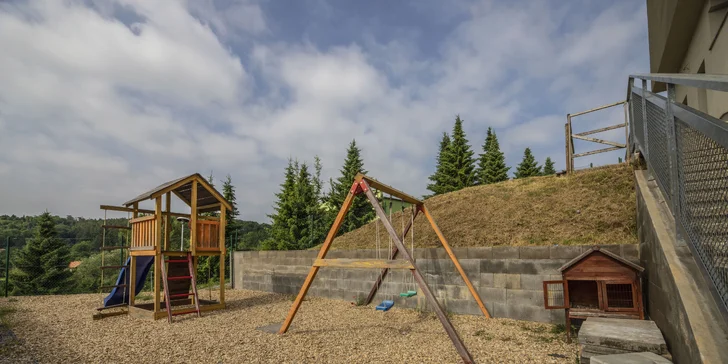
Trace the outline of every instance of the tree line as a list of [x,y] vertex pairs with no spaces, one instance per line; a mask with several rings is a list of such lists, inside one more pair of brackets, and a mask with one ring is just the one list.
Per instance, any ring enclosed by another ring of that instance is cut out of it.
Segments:
[[[491,127],[488,128],[481,152],[476,159],[474,152],[471,148],[462,126],[463,120],[457,115],[451,134],[444,132],[439,145],[439,150],[437,154],[435,172],[428,178],[431,182],[426,188],[433,193],[424,197],[429,197],[459,190],[468,187],[502,182],[509,179],[508,173],[511,169],[506,165],[504,153],[501,151],[496,133]],[[525,148],[522,162],[517,166],[514,174],[514,178],[522,178],[555,174],[554,164],[550,157],[546,158],[544,165],[540,166],[533,155],[530,148]]]

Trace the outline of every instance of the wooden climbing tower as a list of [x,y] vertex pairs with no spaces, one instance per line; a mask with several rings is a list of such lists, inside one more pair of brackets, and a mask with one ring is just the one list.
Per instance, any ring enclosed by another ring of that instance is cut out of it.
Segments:
[[[280,329],[279,334],[287,332],[318,271],[322,267],[349,268],[377,268],[382,270],[367,299],[367,304],[372,300],[389,269],[407,269],[411,271],[414,279],[443,326],[458,353],[466,363],[472,363],[473,359],[437,300],[429,288],[424,278],[416,266],[413,255],[408,251],[403,242],[414,221],[414,217],[403,231],[401,237],[397,235],[396,231],[372,190],[372,189],[389,194],[407,203],[414,205],[416,209],[414,214],[423,213],[438,237],[440,242],[455,266],[484,315],[491,318],[482,301],[426,206],[422,201],[364,175],[358,173],[347,196],[307,276]],[[366,259],[326,259],[326,255],[353,201],[359,195],[364,195],[372,205],[375,211],[394,243],[392,250],[387,260]],[[398,253],[405,259],[396,260]]]
[[[158,319],[166,317],[171,322],[174,315],[195,313],[199,316],[201,312],[225,308],[225,237],[226,217],[232,206],[201,174],[191,174],[165,183],[126,202],[121,206],[102,205],[101,209],[108,211],[119,211],[131,213],[129,245],[123,248],[128,249],[128,262],[120,267],[118,282],[104,302],[105,307],[107,302],[128,306],[128,314],[139,318]],[[202,256],[219,256],[219,301],[201,300],[197,292],[196,275],[198,259]],[[176,250],[172,249],[170,238],[172,218],[181,218],[189,222],[189,244],[180,242]],[[145,282],[148,272],[153,276],[153,303],[136,304],[135,298]],[[171,212],[172,195],[190,207],[190,213]],[[143,209],[138,206],[145,201],[153,201],[154,209]]]

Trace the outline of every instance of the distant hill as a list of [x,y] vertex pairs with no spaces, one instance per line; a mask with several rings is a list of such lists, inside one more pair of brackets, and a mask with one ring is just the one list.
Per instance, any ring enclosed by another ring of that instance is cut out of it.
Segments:
[[[547,176],[513,180],[495,184],[472,187],[427,199],[425,203],[451,246],[460,247],[507,245],[555,245],[614,244],[637,243],[635,220],[636,214],[632,167],[622,164],[579,171],[570,176]],[[332,249],[363,249],[375,247],[376,227],[374,222],[334,239]],[[438,247],[437,237],[423,216],[418,216],[415,223],[415,247]],[[392,218],[397,231],[401,230],[401,213],[395,213]],[[386,248],[388,239],[380,223],[380,243]],[[405,211],[405,224],[410,215]],[[405,244],[410,245],[409,235]]]

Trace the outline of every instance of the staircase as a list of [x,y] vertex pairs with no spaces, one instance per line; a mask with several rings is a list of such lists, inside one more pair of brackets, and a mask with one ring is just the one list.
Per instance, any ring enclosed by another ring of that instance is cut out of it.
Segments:
[[[162,265],[162,278],[164,289],[165,301],[168,317],[168,322],[172,324],[172,317],[174,316],[195,313],[200,317],[200,310],[196,280],[192,257],[189,251],[185,257],[172,257],[164,261]],[[186,301],[191,297],[194,302],[195,308],[172,311],[172,300],[182,300]]]

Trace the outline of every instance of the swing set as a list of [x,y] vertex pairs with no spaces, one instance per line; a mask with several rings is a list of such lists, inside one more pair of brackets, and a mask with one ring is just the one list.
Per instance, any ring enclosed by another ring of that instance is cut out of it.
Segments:
[[[279,329],[279,335],[287,332],[318,271],[322,267],[345,268],[369,268],[382,269],[365,302],[366,306],[371,303],[384,280],[391,281],[387,276],[389,269],[408,269],[412,275],[412,289],[399,294],[400,297],[411,297],[416,295],[415,282],[434,311],[459,354],[465,363],[472,363],[473,359],[445,313],[435,297],[415,264],[414,255],[414,221],[418,214],[422,212],[438,237],[439,241],[461,276],[484,316],[490,319],[490,315],[442,233],[439,229],[429,211],[422,201],[364,175],[360,173],[355,178],[351,188],[329,231],[327,236],[285,320]],[[376,243],[377,247],[377,259],[326,259],[326,255],[355,197],[363,193],[372,205],[377,215],[376,225],[377,233]],[[404,209],[402,206],[402,235],[398,236],[391,219],[392,196],[411,205],[412,212],[408,224],[404,226]],[[384,257],[380,253],[379,225],[381,222],[389,237],[388,256]],[[389,219],[372,189],[373,189],[390,195]],[[394,293],[387,296],[385,291],[384,300],[375,308],[380,311],[388,311],[394,304]],[[410,230],[410,251],[406,249],[405,243],[407,234]],[[399,253],[405,259],[396,259]]]

